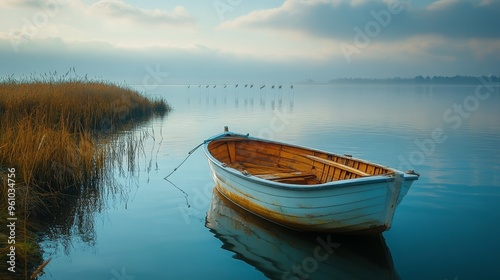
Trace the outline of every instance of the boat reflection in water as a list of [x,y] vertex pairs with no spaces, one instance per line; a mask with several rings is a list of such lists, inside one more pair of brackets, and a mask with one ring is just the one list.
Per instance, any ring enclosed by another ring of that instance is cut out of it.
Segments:
[[206,226],[217,238],[223,242],[222,248],[235,253],[234,258],[239,259],[253,266],[270,279],[399,279],[394,267],[391,255],[382,235],[358,237],[337,236],[325,234],[314,234],[297,232],[277,225],[254,215],[240,208],[224,197],[214,188],[210,209],[206,217]]

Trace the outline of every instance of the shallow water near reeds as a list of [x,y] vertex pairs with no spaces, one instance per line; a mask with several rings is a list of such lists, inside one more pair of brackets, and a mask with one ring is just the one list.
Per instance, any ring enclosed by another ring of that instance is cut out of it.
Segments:
[[[127,133],[142,139],[136,153],[127,155],[122,165],[115,165],[113,188],[104,197],[103,206],[88,211],[88,225],[63,235],[46,235],[42,243],[45,258],[53,257],[41,279],[322,279],[497,279],[500,275],[498,263],[500,259],[500,203],[500,95],[498,87],[477,90],[477,86],[351,85],[295,85],[293,89],[288,86],[278,89],[238,86],[193,86],[161,86],[145,94],[164,98],[175,108],[167,117],[150,121]],[[222,131],[226,125],[233,131],[354,156],[404,170],[411,168],[421,174],[397,209],[392,228],[381,236],[369,238],[350,238],[324,235],[300,234],[261,220],[235,207],[213,192],[214,184],[201,147],[167,181],[162,179],[186,158],[188,152],[207,138]]]

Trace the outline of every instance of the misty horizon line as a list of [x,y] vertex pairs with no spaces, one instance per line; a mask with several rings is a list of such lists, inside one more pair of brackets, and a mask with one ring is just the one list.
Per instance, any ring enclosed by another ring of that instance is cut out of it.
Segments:
[[[279,89],[302,84],[310,85],[317,84],[351,84],[353,83],[360,84],[446,84],[469,85],[476,84],[482,80],[486,80],[491,83],[500,83],[500,75],[490,75],[477,76],[465,75],[444,76],[438,75],[417,75],[413,77],[400,77],[400,76],[380,78],[356,77],[343,77],[324,79],[305,78],[301,80],[291,81],[249,81],[233,79],[232,81],[220,82],[220,80],[211,82],[206,80],[195,82],[188,79],[181,79],[182,81],[171,83],[155,83],[156,86],[167,85],[179,85],[203,87],[228,86],[250,88],[259,88],[266,87]],[[117,83],[117,81],[101,76],[92,77],[88,74],[83,75],[77,74],[74,67],[71,67],[69,71],[65,74],[61,74],[56,71],[45,73],[38,73],[34,72],[29,75],[23,75],[20,77],[14,74],[6,75],[0,78],[0,83],[6,83],[14,81],[19,82],[38,82],[42,81],[55,82],[73,81],[104,82]],[[138,86],[142,83],[135,83],[131,81],[122,80],[118,83],[133,86]]]
[[436,75],[432,76],[426,75],[427,76],[419,75],[413,77],[403,77],[395,76],[397,77],[375,78],[352,77],[334,78],[327,81],[315,81],[309,78],[301,82],[303,84],[331,84],[354,83],[373,83],[412,84],[477,84],[482,78],[492,83],[500,83],[500,76],[490,75],[473,76],[467,75],[441,76]]

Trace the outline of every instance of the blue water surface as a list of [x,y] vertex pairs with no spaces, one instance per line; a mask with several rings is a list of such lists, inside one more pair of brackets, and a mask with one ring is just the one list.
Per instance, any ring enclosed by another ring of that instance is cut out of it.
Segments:
[[[479,81],[476,86],[373,85],[303,85],[285,86],[281,89],[238,87],[159,86],[153,90],[137,86],[144,94],[165,98],[175,109],[163,119],[155,119],[128,133],[143,136],[141,152],[137,153],[134,173],[114,171],[115,180],[127,191],[119,197],[108,195],[105,209],[94,214],[94,228],[90,240],[78,234],[46,237],[42,244],[45,249],[44,257],[52,259],[41,279],[277,279],[500,279],[500,223],[500,95],[498,85],[489,93],[483,88],[478,96]],[[199,148],[167,181],[162,179],[186,158],[188,152],[210,136],[221,132],[226,125],[233,131],[353,156],[396,168],[413,169],[421,175],[397,209],[392,228],[377,238],[354,238],[298,234],[252,217],[219,198],[213,191],[214,184],[203,151]],[[317,238],[339,244],[330,253]],[[315,250],[329,254],[327,259],[319,260],[314,254]]]

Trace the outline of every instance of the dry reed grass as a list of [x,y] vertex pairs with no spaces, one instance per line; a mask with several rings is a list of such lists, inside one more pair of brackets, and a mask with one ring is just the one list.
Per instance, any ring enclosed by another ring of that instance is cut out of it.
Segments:
[[[28,216],[49,215],[51,207],[58,204],[62,194],[68,191],[82,193],[78,190],[98,183],[105,171],[109,149],[97,142],[128,124],[147,119],[154,115],[164,115],[171,109],[164,100],[153,100],[146,98],[130,88],[100,81],[77,80],[57,80],[53,79],[21,81],[8,78],[0,82],[0,194],[2,198],[0,202],[1,209],[6,209],[7,193],[6,168],[16,168],[16,214],[25,225],[18,231],[24,235],[24,241],[18,236],[20,251],[19,256],[26,256],[34,253],[27,237],[29,230]],[[1,211],[0,217],[5,221],[6,211]]]

